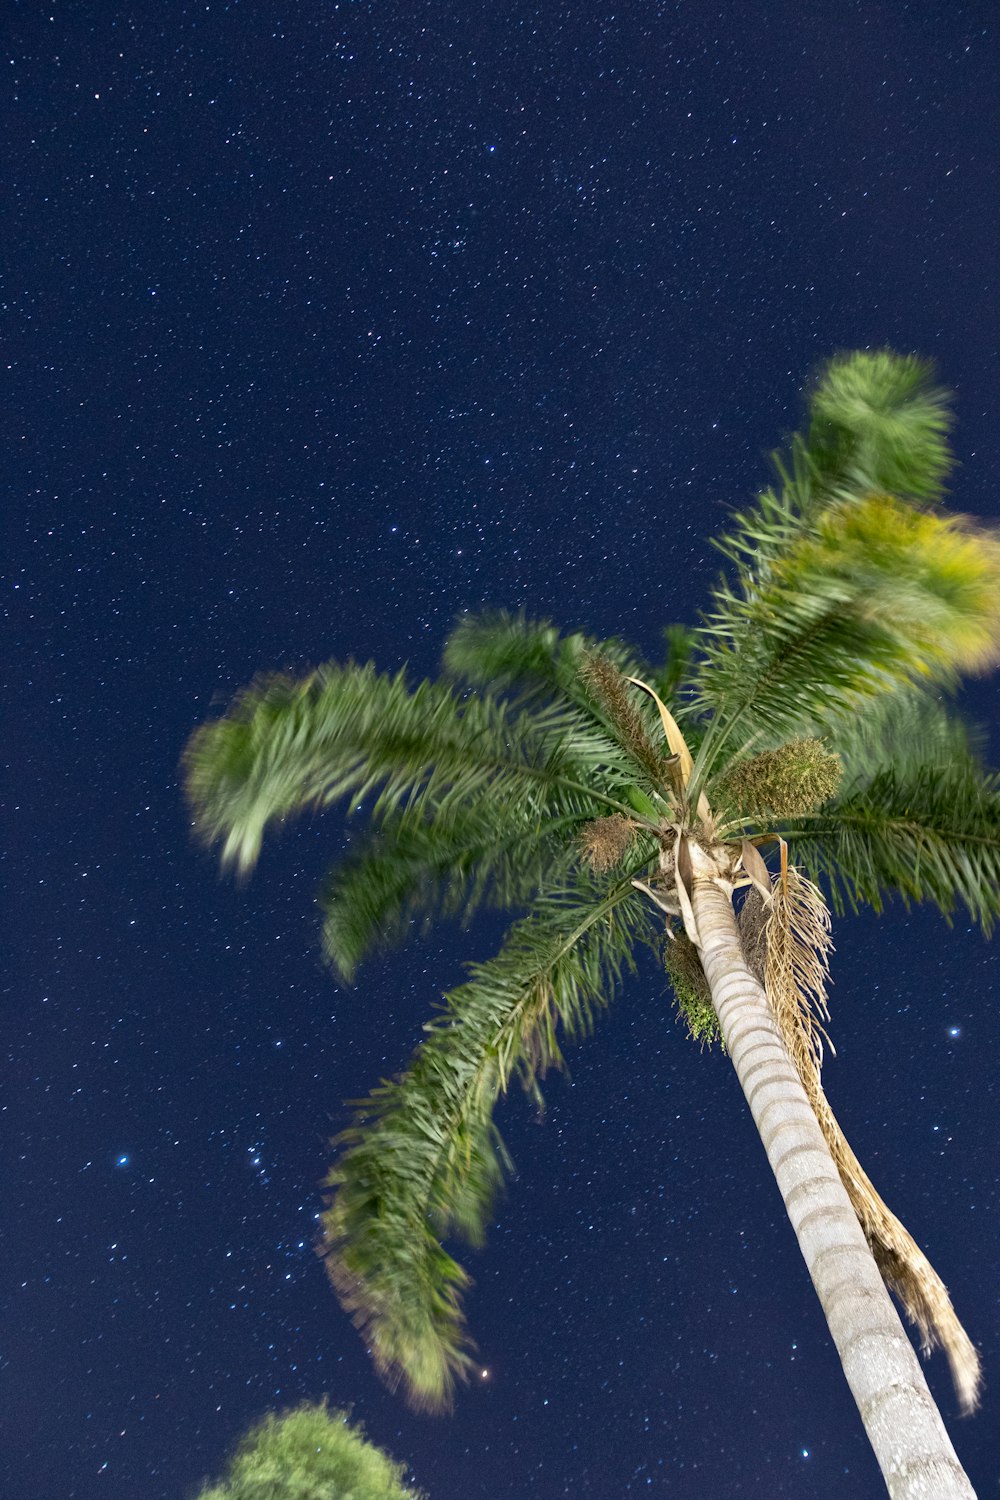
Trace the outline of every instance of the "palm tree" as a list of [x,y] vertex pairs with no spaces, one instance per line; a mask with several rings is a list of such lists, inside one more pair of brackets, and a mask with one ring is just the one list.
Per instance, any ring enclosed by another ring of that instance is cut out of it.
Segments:
[[776,478],[718,543],[730,564],[698,629],[670,628],[664,663],[654,671],[625,646],[502,615],[462,618],[446,646],[443,679],[410,686],[369,666],[328,664],[303,679],[262,679],[190,740],[186,781],[198,828],[241,873],[254,866],[266,826],[338,801],[369,818],[369,834],[332,872],[323,895],[325,951],[347,980],[371,949],[403,938],[418,921],[472,913],[485,902],[516,914],[500,952],[448,995],[405,1073],[375,1089],[338,1142],[322,1249],[334,1285],[385,1377],[419,1407],[445,1410],[473,1361],[462,1301],[469,1277],[441,1241],[480,1243],[508,1162],[492,1109],[515,1076],[530,1090],[615,994],[644,940],[657,946],[693,1036],[721,1040],[735,1066],[878,1461],[895,1500],[972,1495],[885,1285],[892,1286],[925,1345],[947,1351],[963,1411],[976,1406],[980,1364],[939,1277],[877,1193],[844,1139],[820,1086],[830,917],[816,881],[824,881],[834,911],[882,903],[890,892],[949,911],[960,901],[986,932],[1000,909],[1000,785],[946,699],[963,674],[988,669],[1000,656],[1000,541],[937,504],[949,463],[947,402],[922,361],[881,352],[835,358],[813,386],[806,429],[775,459]]

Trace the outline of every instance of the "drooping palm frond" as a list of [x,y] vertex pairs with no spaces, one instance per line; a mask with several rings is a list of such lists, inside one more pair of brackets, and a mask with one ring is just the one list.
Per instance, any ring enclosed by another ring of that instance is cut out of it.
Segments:
[[945,764],[883,770],[861,784],[847,785],[831,804],[809,817],[789,822],[782,831],[794,849],[796,861],[825,883],[837,913],[866,904],[881,912],[887,895],[896,892],[907,902],[927,902],[937,907],[947,919],[960,903],[988,935],[1000,912],[1000,777],[985,774],[969,759]]
[[192,737],[185,755],[187,790],[199,830],[209,841],[223,840],[222,861],[246,872],[256,863],[265,827],[309,808],[374,798],[373,815],[377,821],[401,811],[444,821],[480,796],[517,803],[525,812],[561,814],[575,808],[590,816],[595,804],[628,809],[606,785],[630,783],[612,742],[565,704],[521,712],[488,694],[461,696],[445,685],[425,681],[411,691],[403,675],[380,675],[370,666],[328,664],[300,681],[278,677],[260,682],[241,694],[224,717],[201,727]]
[[764,988],[781,1032],[802,1077],[814,1070],[818,1079],[825,1045],[830,1046],[826,1026],[830,1019],[827,990],[829,981],[829,957],[832,947],[830,915],[819,888],[793,865],[779,878],[775,878],[763,933]]
[[645,916],[625,877],[605,892],[582,876],[578,887],[539,898],[530,917],[514,925],[498,957],[471,969],[469,981],[446,997],[445,1007],[403,1077],[376,1090],[339,1141],[345,1149],[328,1178],[335,1195],[324,1217],[326,1261],[336,1290],[368,1341],[378,1368],[392,1385],[402,1382],[414,1406],[440,1410],[450,1406],[455,1383],[470,1369],[470,1344],[461,1303],[469,1277],[439,1242],[449,1233],[480,1244],[508,1161],[492,1119],[494,1103],[516,1073],[531,1086],[537,1073],[560,1060],[559,1028],[572,1037],[588,1030],[596,1011],[610,1002],[631,959]]
[[332,868],[319,897],[324,916],[323,942],[327,957],[344,980],[352,980],[361,961],[376,949],[383,949],[406,939],[415,923],[420,929],[436,917],[460,916],[465,923],[483,903],[495,909],[526,908],[541,885],[552,880],[556,872],[579,862],[572,841],[581,824],[581,813],[526,816],[518,803],[485,799],[457,812],[447,825],[408,818],[388,819]]

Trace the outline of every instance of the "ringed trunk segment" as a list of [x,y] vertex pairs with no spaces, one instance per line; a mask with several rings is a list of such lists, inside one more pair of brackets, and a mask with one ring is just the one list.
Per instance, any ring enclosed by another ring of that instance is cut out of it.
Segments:
[[727,1048],[754,1119],[870,1441],[892,1500],[975,1500],[975,1493],[959,1462],[914,1351],[890,1297],[799,1077],[772,1015],[764,991],[746,966],[728,883],[709,874],[703,870],[695,874],[691,898],[700,939],[701,958]]

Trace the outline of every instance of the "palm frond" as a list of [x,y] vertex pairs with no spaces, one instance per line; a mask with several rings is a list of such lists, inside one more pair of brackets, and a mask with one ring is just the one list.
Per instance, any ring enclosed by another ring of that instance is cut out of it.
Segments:
[[636,651],[617,639],[599,641],[580,633],[563,634],[549,622],[499,610],[460,616],[445,644],[443,660],[445,672],[464,682],[550,698],[554,693],[585,708],[593,706],[581,686],[580,674],[587,657],[598,653],[612,661],[624,676],[649,671]]
[[844,768],[844,785],[862,785],[880,772],[892,768],[909,776],[919,768],[964,763],[973,771],[980,767],[985,742],[981,730],[966,721],[944,690],[931,687],[907,687],[869,702],[862,713],[848,716],[838,715],[830,722],[817,721],[813,731],[838,755]]
[[470,1369],[470,1342],[461,1305],[469,1277],[441,1245],[439,1237],[454,1233],[474,1244],[480,1243],[508,1162],[492,1117],[494,1103],[516,1073],[531,1086],[538,1072],[561,1060],[559,1029],[571,1038],[590,1029],[595,1012],[609,1002],[628,968],[645,915],[626,878],[605,890],[583,877],[577,887],[538,899],[531,917],[515,924],[497,958],[471,969],[469,981],[445,998],[445,1007],[403,1077],[376,1089],[338,1143],[345,1149],[329,1176],[335,1194],[324,1218],[326,1260],[335,1288],[371,1347],[377,1366],[391,1384],[403,1383],[412,1404],[435,1410],[449,1407],[455,1385]]
[[479,797],[496,806],[515,802],[527,813],[560,815],[575,809],[583,815],[624,806],[612,788],[630,785],[632,777],[612,741],[565,704],[519,712],[487,693],[462,697],[449,687],[426,681],[411,691],[403,675],[379,675],[372,666],[327,664],[303,680],[268,678],[241,694],[225,716],[194,733],[186,752],[186,786],[198,829],[209,842],[223,840],[222,859],[245,872],[256,863],[265,827],[304,810],[346,800],[352,807],[371,797],[376,821],[402,811],[445,820]]
[[741,568],[752,567],[757,578],[765,577],[774,558],[784,555],[830,505],[848,506],[876,492],[923,502],[937,497],[952,461],[947,437],[952,423],[948,392],[934,384],[931,363],[881,350],[875,353],[857,352],[836,357],[822,366],[807,393],[809,418],[805,434],[793,434],[786,451],[776,450],[771,459],[779,483],[762,491],[752,509],[734,514],[727,532],[713,544]]
[[333,868],[318,898],[324,914],[323,943],[327,958],[343,979],[352,980],[361,961],[376,949],[383,949],[404,940],[415,925],[422,930],[434,918],[460,916],[465,923],[483,903],[495,909],[526,908],[537,890],[579,861],[572,840],[582,821],[579,813],[540,818],[511,801],[497,806],[476,804],[462,809],[446,824],[399,817],[385,821]]
[[952,464],[947,436],[953,423],[948,392],[934,383],[934,367],[929,361],[888,351],[844,353],[825,364],[809,396],[810,420],[807,445],[814,472],[829,490],[845,488],[855,492],[884,491],[921,500],[937,498]]
[[628,680],[654,678],[677,711],[693,749],[699,745],[701,727],[687,700],[695,632],[679,625],[666,629],[666,661],[660,672],[642,664],[635,650],[616,638],[600,642],[578,633],[562,636],[552,624],[501,611],[461,617],[445,647],[445,670],[461,680],[488,683],[516,694],[516,702],[536,704],[557,701],[572,704],[586,720],[607,731],[632,761],[640,779],[655,791],[663,786],[662,728],[650,704],[628,690]]
[[713,717],[699,769],[703,774],[728,740],[738,747],[762,724],[771,737],[791,738],[821,717],[832,723],[875,697],[914,683],[954,683],[959,673],[980,670],[1000,658],[1000,542],[958,517],[923,514],[886,495],[874,494],[854,504],[827,507],[811,530],[797,534],[759,580],[748,563],[734,585],[721,583],[702,634],[704,657],[698,680],[698,704]]
[[987,935],[1000,912],[1000,777],[984,774],[969,760],[907,769],[886,768],[860,784],[848,784],[832,803],[811,816],[791,822],[781,830],[794,849],[796,861],[827,885],[835,911],[856,910],[864,903],[881,912],[887,895],[895,892],[906,902],[929,902],[949,918],[957,905],[963,905]]

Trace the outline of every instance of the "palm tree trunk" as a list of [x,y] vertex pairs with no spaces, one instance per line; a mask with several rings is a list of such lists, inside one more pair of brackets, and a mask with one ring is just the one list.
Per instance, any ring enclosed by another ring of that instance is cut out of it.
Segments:
[[692,903],[701,944],[701,957],[729,1055],[735,1067],[842,1362],[843,1368],[892,1500],[975,1500],[974,1492],[958,1460],[913,1349],[880,1274],[797,1073],[774,1022],[765,993],[747,968],[730,894],[713,879],[701,877],[693,882]]

